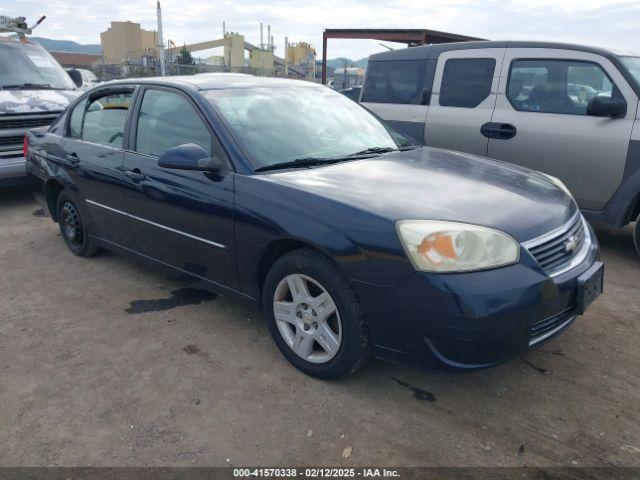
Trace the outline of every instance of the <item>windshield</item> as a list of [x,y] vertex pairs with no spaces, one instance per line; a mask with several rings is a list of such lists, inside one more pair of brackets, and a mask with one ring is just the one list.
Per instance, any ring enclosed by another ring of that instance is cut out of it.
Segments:
[[32,88],[75,89],[75,86],[67,74],[57,62],[44,48],[36,44],[5,42],[0,42],[0,88]]
[[623,57],[619,57],[621,61],[634,78],[640,86],[640,57],[635,57],[625,56]]
[[393,149],[412,144],[409,140],[390,130],[365,109],[346,97],[328,88],[300,86],[284,87],[268,87],[242,88],[204,91],[204,95],[217,109],[240,144],[245,150],[257,168],[305,158],[332,158],[348,156],[370,149]]

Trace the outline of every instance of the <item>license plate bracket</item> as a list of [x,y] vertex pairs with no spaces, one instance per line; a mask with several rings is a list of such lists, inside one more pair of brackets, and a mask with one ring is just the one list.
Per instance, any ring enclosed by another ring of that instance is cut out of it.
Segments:
[[581,316],[586,310],[603,292],[604,268],[604,264],[601,262],[595,262],[590,268],[578,277],[577,282],[576,313]]

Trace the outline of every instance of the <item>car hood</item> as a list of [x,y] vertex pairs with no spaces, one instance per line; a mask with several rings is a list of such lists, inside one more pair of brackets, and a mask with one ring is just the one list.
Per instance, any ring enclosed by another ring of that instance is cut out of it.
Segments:
[[80,92],[73,90],[0,90],[0,115],[7,114],[40,113],[55,112],[59,112],[63,110],[77,97]]
[[410,151],[391,153],[368,159],[350,161],[307,169],[299,169],[263,175],[269,179],[339,202],[392,221],[411,219],[429,219],[462,222],[485,226],[505,231],[520,241],[525,241],[557,228],[570,220],[577,210],[575,203],[569,196],[539,173],[509,164],[480,157],[439,149],[425,147]]

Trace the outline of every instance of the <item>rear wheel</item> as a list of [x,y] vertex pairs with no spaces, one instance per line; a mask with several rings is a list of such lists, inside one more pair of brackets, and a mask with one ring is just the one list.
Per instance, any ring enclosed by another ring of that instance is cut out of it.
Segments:
[[290,363],[306,374],[325,379],[344,377],[353,373],[370,357],[368,333],[364,315],[353,289],[335,265],[321,254],[309,249],[301,249],[285,255],[276,262],[268,273],[263,291],[263,302],[271,333],[277,346]]
[[77,256],[86,257],[92,256],[97,250],[97,248],[89,236],[88,228],[81,215],[79,210],[73,200],[63,192],[58,199],[58,222],[62,236],[69,250]]

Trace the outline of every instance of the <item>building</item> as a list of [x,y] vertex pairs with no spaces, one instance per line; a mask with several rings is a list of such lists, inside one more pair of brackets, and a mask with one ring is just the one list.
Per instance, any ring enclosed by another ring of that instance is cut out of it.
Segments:
[[101,56],[97,55],[77,53],[61,52],[55,52],[51,51],[50,53],[63,67],[76,68],[91,69],[94,63],[101,61]]
[[129,21],[123,22],[112,22],[110,27],[104,32],[100,33],[103,53],[103,64],[114,64],[126,62],[144,63],[144,59],[156,56],[157,35],[156,31],[145,30],[141,28],[139,23],[134,23]]
[[306,73],[306,77],[313,79],[316,77],[316,51],[313,46],[305,42],[300,42],[293,44],[288,44],[285,52],[286,60],[289,63],[301,67]]

